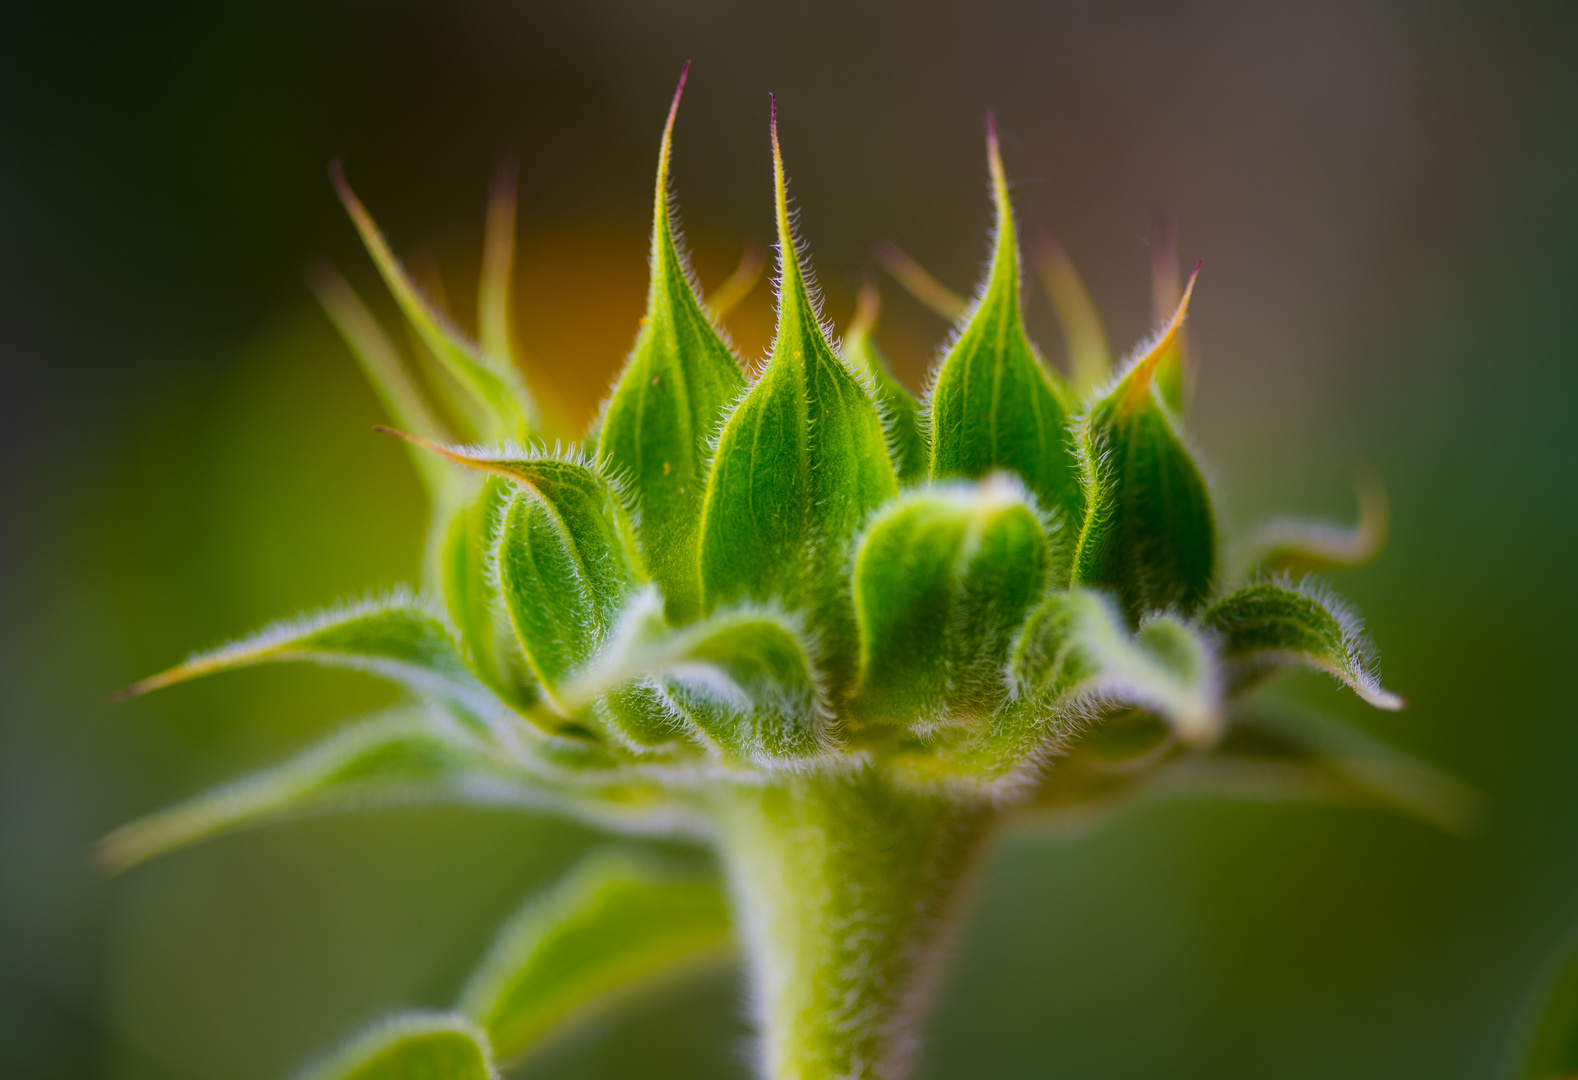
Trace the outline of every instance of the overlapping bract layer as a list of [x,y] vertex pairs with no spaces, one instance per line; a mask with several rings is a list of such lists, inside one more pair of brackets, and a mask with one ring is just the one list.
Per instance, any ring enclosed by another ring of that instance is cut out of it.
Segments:
[[[658,160],[648,309],[623,372],[583,447],[551,450],[512,341],[508,307],[514,204],[501,188],[491,200],[478,346],[465,339],[413,285],[338,171],[334,180],[431,369],[424,387],[341,277],[324,271],[315,286],[420,462],[436,513],[423,597],[405,593],[271,629],[138,684],[137,692],[230,667],[296,659],[368,670],[403,683],[423,707],[361,725],[295,762],[130,826],[105,841],[106,861],[120,867],[219,830],[310,808],[425,797],[560,808],[617,829],[706,833],[706,784],[771,781],[775,775],[866,767],[964,799],[1065,810],[1094,804],[1189,762],[1273,762],[1289,787],[1377,798],[1386,787],[1329,739],[1246,734],[1231,707],[1266,677],[1293,664],[1327,671],[1379,708],[1401,704],[1380,686],[1360,624],[1325,592],[1276,574],[1367,559],[1385,528],[1372,494],[1359,535],[1280,525],[1252,546],[1236,586],[1222,573],[1210,493],[1182,436],[1183,335],[1193,278],[1158,336],[1103,384],[1107,339],[1066,255],[1043,257],[1043,275],[1070,332],[1078,390],[1043,364],[1022,327],[1018,235],[994,131],[987,138],[996,225],[988,274],[920,401],[895,378],[875,345],[876,294],[869,289],[843,343],[830,338],[789,210],[775,113],[772,133],[780,324],[766,365],[749,378],[689,274],[670,206],[671,109]],[[552,1024],[554,1010],[716,945],[719,918],[715,892],[611,876],[574,894],[614,903],[690,904],[695,941],[636,941],[634,966],[589,953],[583,983],[536,986],[531,949],[491,967],[469,1009],[510,1054]],[[456,1057],[455,1075],[490,1075],[491,1059],[462,1021],[429,1018],[357,1050],[368,1062],[394,1052]],[[1437,820],[1457,820],[1444,789],[1419,770],[1386,796]],[[494,1011],[519,997],[538,1009],[495,1031]],[[549,935],[547,916],[532,916],[518,936]]]
[[[869,289],[843,346],[830,339],[790,217],[775,113],[772,142],[779,255],[779,330],[766,365],[750,379],[695,289],[674,227],[668,183],[675,110],[670,110],[659,157],[648,308],[632,352],[585,451],[549,451],[538,434],[538,411],[515,364],[506,310],[513,204],[495,191],[483,285],[486,349],[468,343],[414,287],[338,171],[335,181],[376,262],[455,401],[422,391],[341,278],[322,276],[319,293],[423,458],[435,495],[433,582],[444,616],[408,597],[281,631],[189,662],[149,686],[228,666],[289,657],[360,666],[396,677],[547,767],[635,767],[661,785],[663,769],[697,759],[727,769],[836,767],[841,758],[936,755],[950,781],[991,787],[1032,776],[1070,733],[1106,709],[1136,706],[1166,721],[1183,741],[1209,744],[1232,697],[1289,663],[1326,669],[1378,706],[1397,707],[1377,681],[1358,623],[1324,595],[1275,578],[1223,589],[1210,493],[1179,432],[1181,340],[1193,279],[1165,328],[1107,385],[1076,393],[1041,361],[1022,328],[1019,243],[994,129],[987,132],[995,228],[990,269],[921,403],[894,378],[872,340],[876,302]],[[1064,255],[1048,264],[1061,308],[1096,318]],[[1300,566],[1295,538],[1280,534],[1262,565]],[[514,440],[466,446],[441,441],[458,430]],[[1331,541],[1305,560],[1331,565]],[[1082,361],[1086,382],[1104,344]]]

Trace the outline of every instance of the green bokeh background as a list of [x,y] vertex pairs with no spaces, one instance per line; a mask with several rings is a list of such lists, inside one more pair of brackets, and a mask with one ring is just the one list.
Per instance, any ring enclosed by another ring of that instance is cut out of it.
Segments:
[[[1064,4],[408,3],[289,2],[68,5],[17,1],[0,7],[0,1011],[0,1069],[7,1077],[280,1078],[385,1009],[448,1002],[502,917],[598,839],[561,821],[453,810],[307,822],[230,837],[106,882],[90,868],[89,843],[119,822],[294,749],[389,693],[347,672],[253,670],[113,708],[107,692],[201,647],[295,610],[415,578],[425,510],[401,449],[369,433],[378,408],[300,281],[310,259],[328,257],[370,296],[375,279],[330,193],[324,166],[336,154],[397,245],[466,313],[489,171],[508,156],[522,165],[520,331],[546,383],[584,415],[629,345],[642,304],[649,187],[663,113],[682,61],[696,62],[677,137],[676,182],[704,284],[722,280],[744,240],[769,238],[767,91],[778,92],[792,186],[834,321],[846,320],[873,235],[892,238],[961,290],[979,271],[988,222],[980,116],[996,109],[1022,218],[1064,241],[1125,348],[1150,328],[1147,233],[1156,206],[1178,219],[1184,259],[1205,261],[1191,325],[1202,368],[1191,424],[1237,525],[1289,509],[1351,515],[1350,468],[1373,462],[1394,497],[1395,537],[1382,562],[1337,584],[1366,613],[1407,713],[1374,715],[1312,678],[1288,688],[1468,781],[1488,797],[1484,828],[1466,841],[1366,810],[1179,802],[1142,808],[1087,837],[1012,836],[995,851],[932,1028],[927,1077],[1480,1078],[1496,1076],[1541,969],[1578,915],[1578,9],[1570,4]],[[568,1039],[526,1072],[532,1077],[743,1077],[750,1051],[735,971]],[[885,283],[884,344],[915,383],[947,328]],[[738,340],[757,356],[771,324],[765,287],[733,322]],[[1031,300],[1032,330],[1056,361],[1060,351],[1044,302]]]

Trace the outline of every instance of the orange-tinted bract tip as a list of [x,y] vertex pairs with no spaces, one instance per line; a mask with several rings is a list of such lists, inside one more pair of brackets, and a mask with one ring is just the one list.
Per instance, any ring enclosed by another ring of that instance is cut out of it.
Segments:
[[1195,265],[1172,317],[1160,337],[1126,378],[1127,388],[1125,400],[1131,404],[1140,400],[1149,389],[1154,373],[1161,360],[1174,346],[1186,317],[1191,297],[1203,260]]
[[672,130],[688,76],[690,61],[687,60],[682,68],[667,120],[666,133]]

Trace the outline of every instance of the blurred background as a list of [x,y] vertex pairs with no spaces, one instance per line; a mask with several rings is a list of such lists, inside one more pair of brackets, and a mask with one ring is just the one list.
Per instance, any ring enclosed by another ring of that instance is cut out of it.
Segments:
[[[1159,207],[1176,218],[1184,261],[1205,260],[1190,327],[1201,369],[1190,425],[1224,492],[1230,528],[1288,510],[1352,518],[1351,469],[1373,462],[1392,491],[1396,527],[1383,560],[1336,583],[1367,615],[1404,714],[1372,714],[1314,678],[1287,689],[1475,785],[1488,799],[1484,827],[1468,840],[1369,810],[1198,802],[1149,805],[1075,840],[1015,835],[997,847],[931,1031],[925,1077],[1479,1078],[1495,1076],[1544,963],[1578,917],[1578,260],[1578,7],[1565,3],[931,3],[579,2],[63,4],[12,0],[0,7],[0,1053],[8,1078],[280,1078],[390,1007],[448,1003],[502,917],[599,839],[559,821],[453,809],[301,823],[233,836],[105,881],[90,866],[89,844],[116,824],[293,750],[389,693],[354,673],[284,669],[244,672],[111,708],[110,690],[269,619],[416,577],[425,506],[401,448],[370,433],[379,408],[301,280],[312,259],[328,258],[392,314],[326,179],[335,156],[398,248],[469,322],[488,176],[506,158],[521,164],[519,331],[540,380],[586,417],[631,343],[644,298],[650,187],[663,116],[683,61],[695,61],[676,136],[676,188],[704,287],[724,279],[745,242],[771,239],[767,92],[778,93],[788,170],[833,321],[846,323],[875,237],[891,238],[961,292],[978,276],[989,222],[981,117],[995,109],[1024,226],[1062,239],[1125,350],[1151,328],[1148,232]],[[748,1044],[736,972],[725,972],[561,1044],[524,1073],[532,1077],[744,1077]],[[885,280],[882,339],[899,373],[916,386],[948,327]],[[745,354],[759,357],[771,331],[765,284],[730,321]],[[1045,299],[1027,289],[1031,331],[1056,364],[1062,353]]]

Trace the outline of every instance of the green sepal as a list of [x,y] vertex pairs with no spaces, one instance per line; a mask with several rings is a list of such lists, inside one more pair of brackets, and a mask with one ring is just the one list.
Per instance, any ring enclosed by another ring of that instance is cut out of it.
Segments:
[[388,596],[277,623],[235,643],[195,655],[179,665],[130,686],[116,695],[117,701],[213,673],[273,662],[302,661],[366,671],[394,681],[423,696],[441,699],[489,717],[500,711],[503,703],[480,682],[467,663],[451,630],[435,613],[403,589]]
[[227,831],[290,816],[413,802],[497,802],[507,787],[520,779],[498,753],[455,724],[438,717],[406,712],[368,721],[338,733],[290,761],[239,780],[119,828],[97,844],[97,859],[109,872],[118,872],[148,859]]
[[480,435],[490,439],[529,437],[534,427],[535,406],[518,372],[497,359],[484,354],[427,301],[417,289],[371,217],[348,184],[337,161],[331,167],[331,176],[338,194],[384,280],[417,335],[446,372],[458,382],[486,411],[487,425]]
[[498,1080],[485,1033],[462,1015],[416,1012],[396,1016],[379,1023],[373,1030],[355,1040],[300,1076],[297,1080]]
[[790,224],[775,118],[772,129],[780,267],[778,330],[766,368],[728,420],[718,442],[703,511],[700,559],[704,611],[750,599],[809,611],[811,629],[821,637],[840,681],[848,676],[854,649],[854,619],[847,592],[847,545],[869,513],[897,490],[879,414],[861,381],[829,347],[805,281]]
[[997,469],[1017,474],[1045,507],[1076,523],[1081,517],[1082,498],[1063,391],[1039,359],[1025,334],[1020,309],[1020,268],[1013,215],[994,127],[988,126],[989,159],[997,218],[992,266],[980,298],[940,368],[930,396],[932,444],[931,477],[977,479]]
[[[500,523],[515,488],[508,480],[498,476],[485,476],[473,495],[449,518],[438,555],[441,589],[451,621],[456,627],[480,678],[519,710],[529,709],[540,697],[538,683],[507,622],[500,614],[504,607],[489,565],[491,554],[497,547]],[[453,472],[431,453],[422,456]]]
[[1172,321],[1151,349],[1137,361],[1111,391],[1095,403],[1077,428],[1087,509],[1075,552],[1073,583],[1112,590],[1133,626],[1148,611],[1169,609],[1192,615],[1211,594],[1215,574],[1217,537],[1210,497],[1204,479],[1176,430],[1174,417],[1159,402],[1152,384],[1153,373],[1182,326],[1193,280]]
[[714,877],[673,871],[631,857],[603,855],[590,858],[545,896],[534,898],[506,925],[461,997],[460,1008],[485,1028],[501,1060],[512,1061],[548,1038],[635,995],[729,958],[734,948],[727,901]]
[[1344,604],[1325,591],[1281,580],[1253,583],[1214,603],[1202,616],[1202,625],[1219,636],[1233,689],[1240,692],[1267,676],[1294,664],[1329,672],[1372,706],[1393,711],[1403,707],[1403,700],[1383,688],[1375,672],[1375,651],[1360,623]]
[[854,562],[854,593],[860,636],[860,677],[850,708],[857,718],[908,725],[987,715],[1008,696],[1004,669],[1010,641],[1026,613],[1044,592],[1051,576],[1052,549],[1031,499],[1017,479],[1001,472],[973,485],[958,483],[916,489],[888,503],[861,538]]
[[889,452],[899,484],[909,486],[925,479],[929,466],[930,451],[920,403],[892,373],[873,336],[879,309],[879,293],[868,281],[859,290],[857,309],[842,342],[842,353],[846,362],[869,378],[887,438]]
[[664,131],[659,161],[651,252],[651,271],[647,308],[631,356],[606,407],[599,435],[599,461],[628,482],[634,503],[638,535],[653,579],[662,586],[670,620],[683,623],[699,614],[701,599],[697,544],[711,445],[729,405],[737,400],[746,383],[737,361],[699,302],[674,233],[668,179],[672,132],[680,97],[677,91]]
[[826,757],[833,744],[832,723],[815,653],[798,621],[771,610],[748,607],[725,609],[683,628],[666,627],[657,598],[649,591],[634,597],[607,649],[565,693],[567,703],[579,703],[641,680],[660,688],[673,716],[691,727],[697,741],[715,748],[726,760],[771,767]]
[[453,462],[511,482],[514,492],[500,513],[496,545],[489,555],[503,604],[520,645],[542,687],[553,700],[561,683],[590,659],[606,638],[631,591],[647,579],[631,522],[612,481],[594,465],[566,457],[532,456],[532,451],[506,448],[498,452],[439,446],[399,432],[383,430],[419,444]]
[[1132,633],[1108,596],[1090,590],[1075,589],[1051,594],[1028,617],[1011,653],[1010,672],[1018,697],[1069,708],[1072,702],[1118,703],[1152,709],[1165,718],[1184,742],[1208,742],[1220,730],[1222,707],[1220,676],[1212,643],[1195,628],[1169,613],[1151,615]]
[[550,697],[565,678],[588,662],[606,637],[629,593],[643,578],[629,525],[608,481],[590,467],[570,462],[545,460],[509,462],[509,474],[523,486],[505,507],[495,559],[503,601],[521,646]]

